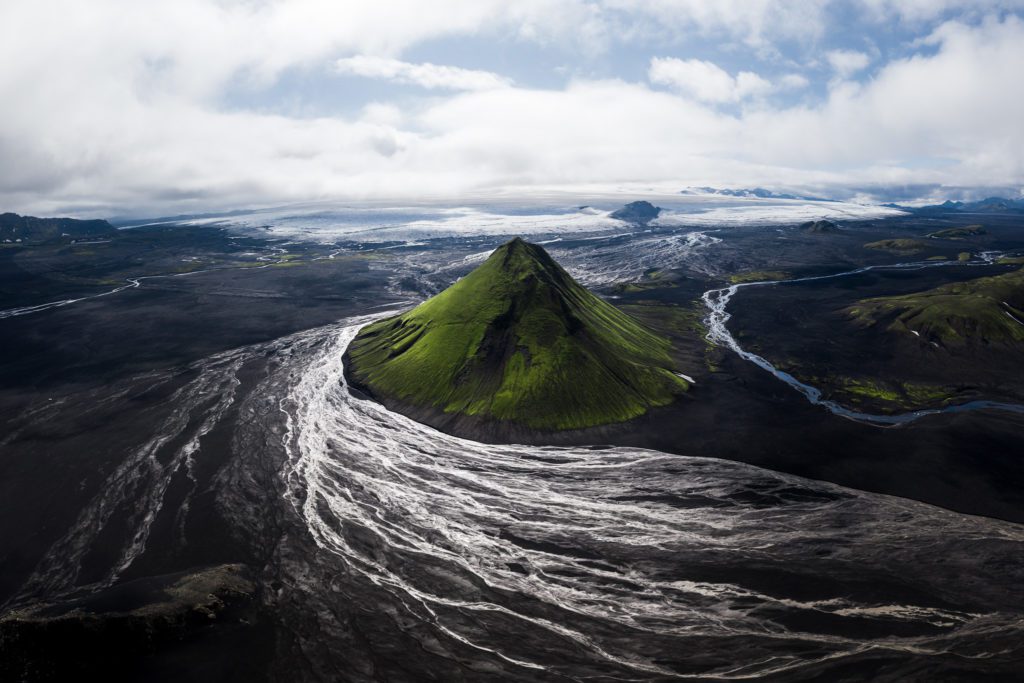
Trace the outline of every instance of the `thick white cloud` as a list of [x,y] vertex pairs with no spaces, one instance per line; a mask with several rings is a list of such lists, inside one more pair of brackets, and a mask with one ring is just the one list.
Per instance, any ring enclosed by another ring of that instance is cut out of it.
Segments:
[[650,62],[648,77],[652,83],[667,85],[685,94],[704,102],[717,103],[737,102],[746,98],[766,94],[772,90],[772,84],[754,72],[742,71],[734,77],[712,62],[694,59],[660,58],[654,57]]
[[[178,212],[322,198],[416,198],[494,192],[510,187],[629,183],[821,186],[897,183],[942,183],[961,186],[1024,184],[1024,94],[1016,85],[1024,58],[1024,23],[1013,16],[942,24],[920,42],[920,54],[887,63],[878,56],[870,80],[837,82],[818,102],[809,95],[793,106],[775,97],[761,98],[768,88],[800,88],[808,84],[800,72],[774,78],[730,73],[708,62],[664,58],[651,64],[651,80],[672,86],[667,92],[640,83],[581,77],[549,91],[519,86],[478,89],[473,64],[452,64],[450,68],[399,61],[412,46],[469,36],[579,50],[633,37],[622,27],[631,2],[436,0],[424,12],[422,2],[391,0],[370,3],[176,0],[172,2],[8,0],[0,8],[0,209],[42,213]],[[388,67],[381,77],[436,86],[428,92],[412,87],[397,101],[357,105],[343,114],[300,115],[230,104],[225,91],[264,93],[286,72],[322,72],[322,88],[339,82],[330,72],[337,60],[363,54]],[[726,33],[743,44],[821,35],[822,3],[806,3],[807,17],[792,17],[798,3],[739,2],[703,3],[655,1],[636,6],[628,21],[671,15],[670,30]],[[780,61],[771,72],[799,72],[800,63]]]
[[836,168],[869,180],[873,172],[879,182],[939,182],[968,186],[996,186],[1019,185],[1024,179],[1024,130],[1019,123],[1024,115],[1024,93],[1012,86],[1024,61],[1024,22],[1011,16],[1003,21],[991,19],[976,27],[953,21],[940,26],[925,42],[936,50],[932,55],[918,55],[888,63],[866,85],[846,84],[834,89],[825,105],[756,113],[749,118],[749,139],[761,160],[773,159],[777,164]]
[[339,73],[392,81],[397,83],[414,85],[429,89],[468,90],[486,90],[511,85],[511,80],[491,72],[425,63],[410,63],[395,59],[362,55],[339,59],[334,65]]

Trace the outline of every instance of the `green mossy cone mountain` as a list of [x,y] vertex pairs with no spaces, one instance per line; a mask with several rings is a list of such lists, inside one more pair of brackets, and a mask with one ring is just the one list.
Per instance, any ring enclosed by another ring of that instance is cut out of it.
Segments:
[[579,285],[540,247],[516,238],[496,250],[483,264],[443,292],[406,313],[362,328],[347,352],[348,374],[352,383],[378,399],[405,406],[508,422],[538,430],[578,429],[630,420],[654,407],[669,404],[689,386],[673,372],[669,341]]

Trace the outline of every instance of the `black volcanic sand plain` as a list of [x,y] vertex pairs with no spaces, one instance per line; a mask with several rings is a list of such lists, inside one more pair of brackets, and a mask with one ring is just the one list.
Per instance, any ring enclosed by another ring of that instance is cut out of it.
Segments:
[[[106,292],[132,277],[157,276],[134,288],[45,311],[1,319],[0,392],[0,514],[0,597],[6,613],[0,623],[5,679],[36,671],[40,680],[60,680],[67,671],[39,668],[52,652],[96,641],[96,632],[131,634],[110,677],[150,674],[166,664],[178,680],[258,680],[263,663],[294,646],[266,606],[281,589],[273,580],[275,538],[285,533],[268,502],[283,495],[276,461],[261,461],[257,445],[244,487],[250,505],[269,512],[240,529],[213,494],[230,483],[214,459],[198,469],[187,529],[177,528],[175,519],[158,519],[145,552],[119,579],[127,595],[104,593],[90,609],[115,621],[80,616],[69,603],[39,611],[24,583],[112,473],[167,415],[172,397],[200,373],[194,363],[241,346],[263,343],[351,316],[414,303],[469,272],[469,266],[412,274],[405,256],[412,253],[419,262],[451,263],[503,240],[435,240],[418,252],[396,245],[298,244],[256,234],[240,236],[218,228],[157,227],[129,230],[104,244],[0,247],[0,289],[6,310]],[[875,492],[907,497],[962,512],[1024,522],[1024,462],[1020,459],[1024,415],[990,410],[933,416],[894,429],[861,424],[827,413],[764,371],[703,340],[701,292],[766,271],[799,276],[834,273],[870,265],[997,250],[1024,250],[1020,216],[939,216],[841,223],[839,232],[811,232],[796,226],[720,229],[706,271],[684,268],[597,290],[622,309],[672,338],[680,368],[696,380],[687,395],[632,422],[596,431],[536,432],[528,440],[539,444],[634,445],[687,455],[723,458]],[[746,288],[733,299],[731,328],[740,340],[768,358],[812,375],[885,377],[891,359],[876,337],[838,330],[837,311],[861,298],[917,291],[1007,268],[952,266],[799,285]],[[81,584],[100,578],[132,518],[132,510],[117,509],[110,516],[109,546],[102,534],[84,556]],[[206,451],[235,448],[232,424],[261,418],[235,407],[201,441]],[[273,349],[241,367],[239,386],[210,388],[209,401],[226,391],[249,392],[275,362]],[[921,239],[929,246],[910,256],[862,246],[886,239]],[[952,241],[927,238],[939,229],[984,223],[986,233]],[[184,582],[208,587],[215,600],[167,590]],[[253,664],[227,670],[208,667],[211,654]],[[167,510],[191,487],[187,481],[169,482]],[[1019,393],[1024,374],[1010,371],[1007,381]],[[961,382],[936,367],[933,382]],[[172,542],[183,533],[191,540],[182,547]],[[983,385],[968,395],[988,398]]]
[[[126,231],[108,243],[74,245],[63,243],[0,249],[0,285],[5,309],[102,294],[134,277],[151,277],[142,286],[37,313],[3,319],[3,362],[0,366],[0,411],[3,457],[0,461],[0,498],[7,523],[0,532],[0,600],[9,603],[48,549],[74,522],[122,461],[167,417],[169,399],[197,374],[190,363],[225,350],[270,340],[398,300],[386,292],[387,273],[373,272],[359,254],[330,259],[330,250],[235,236],[222,230],[167,226]],[[102,607],[96,616],[67,611],[7,615],[0,623],[0,679],[65,680],[71,672],[151,680],[250,680],[258,673],[265,674],[271,623],[254,612],[255,589],[215,605],[150,590],[149,608]],[[162,557],[159,549],[180,533],[171,522],[158,522],[150,553],[121,578],[126,581],[201,571],[237,562],[246,572],[267,562],[263,543],[227,527],[209,489],[192,504],[197,530],[186,551]],[[109,547],[101,536],[83,559],[80,582],[98,581],[131,517],[129,510],[115,510],[108,525]],[[204,447],[227,451],[232,414],[203,438]],[[184,481],[171,481],[167,491],[169,506],[184,495]],[[203,486],[212,487],[216,468],[193,473]],[[259,377],[259,364],[243,369],[242,377]],[[279,495],[268,478],[261,487],[269,495]],[[57,651],[67,652],[68,662],[52,661]],[[209,625],[226,621],[228,627],[211,630]]]

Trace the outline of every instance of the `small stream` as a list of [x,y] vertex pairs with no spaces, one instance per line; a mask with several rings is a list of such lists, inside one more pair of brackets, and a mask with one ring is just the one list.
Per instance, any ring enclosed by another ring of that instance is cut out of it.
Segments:
[[736,284],[723,288],[708,290],[701,297],[708,310],[708,314],[704,321],[708,331],[706,337],[712,343],[729,348],[742,358],[767,371],[799,392],[813,405],[820,405],[836,415],[856,421],[881,426],[893,426],[910,423],[928,415],[961,412],[984,409],[993,409],[1024,413],[1024,405],[1020,404],[985,400],[977,400],[941,408],[919,410],[896,414],[873,414],[847,408],[834,401],[822,398],[821,390],[799,380],[790,374],[776,367],[767,359],[742,348],[726,326],[732,315],[727,311],[728,303],[741,288],[767,286],[831,279],[856,275],[874,270],[917,270],[937,267],[960,266],[965,267],[991,265],[1002,255],[998,252],[982,252],[980,262],[963,263],[954,261],[918,262],[869,266],[833,274],[807,277],[788,280],[769,280]]

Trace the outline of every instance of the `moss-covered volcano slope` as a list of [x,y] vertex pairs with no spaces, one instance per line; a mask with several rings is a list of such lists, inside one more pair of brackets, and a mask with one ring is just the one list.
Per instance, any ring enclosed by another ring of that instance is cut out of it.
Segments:
[[913,334],[922,340],[932,342],[948,349],[967,348],[982,346],[1004,346],[1024,349],[1024,268],[1010,273],[943,285],[933,289],[908,295],[866,299],[847,309],[848,315],[861,325],[868,326],[880,325],[890,332]]
[[688,388],[687,382],[674,374],[669,342],[579,285],[540,247],[517,238],[497,249],[482,265],[438,295],[406,313],[363,328],[347,350],[347,373],[352,383],[378,399],[405,406],[507,422],[537,430],[579,429],[625,421],[643,414],[652,407],[667,405]]

